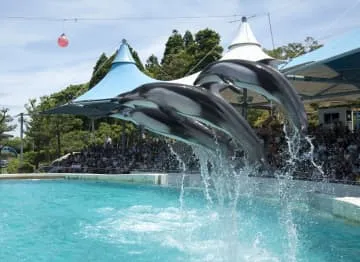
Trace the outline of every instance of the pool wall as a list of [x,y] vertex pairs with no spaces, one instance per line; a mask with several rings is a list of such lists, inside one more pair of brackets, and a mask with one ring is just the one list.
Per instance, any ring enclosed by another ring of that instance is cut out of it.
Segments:
[[[252,188],[252,193],[256,196],[270,198],[279,197],[277,193],[280,189],[280,185],[285,186],[290,190],[289,194],[300,201],[305,201],[312,207],[331,214],[335,216],[360,223],[360,186],[340,184],[307,181],[295,180],[288,181],[269,178],[252,177],[243,181],[249,184],[248,188]],[[63,174],[43,174],[35,173],[33,174],[4,174],[0,175],[0,180],[19,179],[58,179],[108,181],[126,183],[152,184],[156,185],[181,187],[182,174],[176,173],[138,173],[114,175],[98,174]],[[185,176],[184,182],[186,187],[203,187],[200,174],[190,174]]]
[[31,174],[4,174],[0,175],[0,179],[6,180],[23,179],[58,179],[81,180],[89,180],[108,181],[128,183],[150,184],[161,185],[168,185],[167,174],[157,173],[153,173],[125,174],[118,175],[96,174],[91,174],[57,173],[59,174],[54,173],[50,174],[42,173],[35,173]]
[[[272,178],[252,177],[247,179],[248,187],[252,189],[252,193],[257,196],[267,198],[275,198],[279,197],[280,185],[287,187],[290,192],[288,193],[300,202],[304,201],[314,208],[348,220],[360,223],[360,186],[335,183],[330,183],[296,180],[287,181],[283,180],[279,180]],[[185,177],[185,182],[188,187],[199,187],[203,185],[199,174],[192,174]],[[169,182],[176,186],[181,186],[182,174],[169,174],[168,179]]]

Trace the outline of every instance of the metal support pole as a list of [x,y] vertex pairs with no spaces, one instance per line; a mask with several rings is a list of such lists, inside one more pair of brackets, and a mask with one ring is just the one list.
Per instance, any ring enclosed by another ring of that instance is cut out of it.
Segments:
[[24,117],[24,113],[20,113],[20,137],[21,141],[20,148],[20,167],[22,166],[23,162],[23,134],[24,130],[23,129]]
[[274,39],[273,34],[271,22],[270,13],[267,13],[269,25],[271,37],[272,42],[273,50],[275,49]]
[[126,136],[125,130],[126,128],[125,121],[122,121],[122,128],[121,143],[121,151],[123,155],[125,151],[125,144],[126,140],[125,142]]
[[245,87],[243,90],[243,99],[244,99],[243,101],[242,114],[245,119],[247,119],[247,113],[248,107],[247,98],[248,100],[247,90]]
[[94,134],[95,129],[94,118],[91,118],[91,142],[89,143],[93,144],[95,141],[95,132]]

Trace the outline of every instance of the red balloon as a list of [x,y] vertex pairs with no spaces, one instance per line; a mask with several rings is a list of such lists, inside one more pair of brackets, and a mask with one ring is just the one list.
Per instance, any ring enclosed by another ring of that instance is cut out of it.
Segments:
[[67,47],[69,43],[69,41],[66,35],[64,33],[60,35],[57,42],[59,43],[57,44],[61,47]]

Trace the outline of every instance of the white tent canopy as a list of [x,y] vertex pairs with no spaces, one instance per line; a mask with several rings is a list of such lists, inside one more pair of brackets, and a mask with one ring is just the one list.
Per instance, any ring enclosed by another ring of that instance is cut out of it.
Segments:
[[[269,60],[273,60],[276,65],[279,61],[271,57],[264,52],[260,44],[256,39],[246,18],[244,16],[235,37],[229,46],[227,51],[220,60],[239,59],[251,61]],[[183,84],[192,85],[200,72],[190,75],[179,79],[168,81],[174,83],[179,83]]]

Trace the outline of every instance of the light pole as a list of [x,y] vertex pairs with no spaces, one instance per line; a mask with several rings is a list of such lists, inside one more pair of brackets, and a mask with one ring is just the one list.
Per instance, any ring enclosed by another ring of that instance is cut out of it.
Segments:
[[20,148],[20,167],[22,166],[23,162],[23,135],[24,131],[23,127],[24,119],[24,113],[20,113],[20,137],[21,141]]

